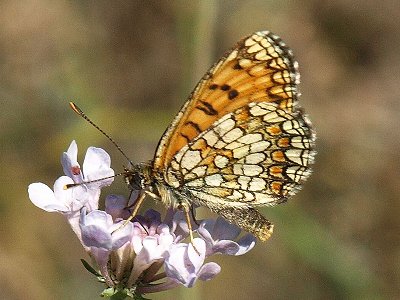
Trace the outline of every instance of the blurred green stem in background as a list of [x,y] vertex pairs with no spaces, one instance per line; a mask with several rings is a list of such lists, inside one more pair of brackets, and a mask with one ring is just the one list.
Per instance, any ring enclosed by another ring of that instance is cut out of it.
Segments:
[[268,215],[277,216],[270,219],[280,219],[280,223],[284,223],[279,231],[279,237],[283,242],[287,251],[290,252],[302,262],[310,266],[322,276],[331,282],[332,286],[337,286],[336,295],[341,295],[341,299],[378,299],[382,298],[376,293],[379,289],[379,279],[366,265],[362,264],[361,260],[357,260],[359,255],[354,255],[354,249],[349,249],[348,246],[331,232],[320,225],[312,216],[307,214],[300,206],[290,202],[290,204],[268,209]]

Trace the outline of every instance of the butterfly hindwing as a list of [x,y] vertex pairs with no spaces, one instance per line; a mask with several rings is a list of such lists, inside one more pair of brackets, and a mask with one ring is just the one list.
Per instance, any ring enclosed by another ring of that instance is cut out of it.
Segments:
[[207,130],[199,134],[196,138],[177,153],[166,171],[167,181],[170,185],[177,188],[183,186],[206,207],[209,202],[236,206],[249,206],[272,205],[283,201],[298,190],[301,183],[310,175],[310,165],[313,159],[313,134],[308,125],[308,119],[299,112],[289,113],[275,103],[263,102],[252,102],[218,120]]

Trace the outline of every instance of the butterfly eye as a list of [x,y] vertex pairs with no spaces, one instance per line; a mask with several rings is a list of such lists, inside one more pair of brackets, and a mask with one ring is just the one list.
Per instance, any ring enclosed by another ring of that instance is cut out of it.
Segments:
[[128,186],[133,190],[138,190],[142,189],[143,184],[142,186],[141,178],[139,173],[134,171],[128,171],[126,170],[124,174],[125,181]]

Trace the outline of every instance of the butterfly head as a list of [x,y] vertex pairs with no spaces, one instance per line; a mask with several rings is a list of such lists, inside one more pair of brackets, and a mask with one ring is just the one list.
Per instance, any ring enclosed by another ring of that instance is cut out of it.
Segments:
[[150,166],[146,164],[139,164],[137,165],[133,165],[133,166],[129,168],[125,168],[124,176],[127,184],[132,190],[139,190],[144,189],[150,185],[151,184],[150,171]]

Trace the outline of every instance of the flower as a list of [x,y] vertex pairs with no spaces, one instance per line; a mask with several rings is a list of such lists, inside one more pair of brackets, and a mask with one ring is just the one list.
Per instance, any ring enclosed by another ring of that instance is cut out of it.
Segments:
[[196,248],[196,251],[192,244],[181,243],[172,245],[172,246],[165,261],[166,274],[171,278],[187,287],[192,287],[198,278],[199,279],[206,281],[211,279],[219,273],[221,269],[219,265],[213,262],[211,262],[204,264],[206,249],[205,241],[200,238],[195,238],[193,243]]
[[124,220],[114,224],[112,217],[104,211],[96,210],[89,212],[87,215],[85,207],[82,211],[80,218],[80,225],[83,244],[88,248],[90,253],[95,259],[106,282],[109,286],[113,286],[114,284],[111,278],[107,267],[109,258],[111,252],[120,248],[130,240],[133,229],[132,222],[124,225]]
[[107,152],[100,148],[93,147],[89,147],[86,153],[82,170],[77,160],[78,151],[76,142],[72,141],[67,151],[63,153],[61,161],[65,175],[71,178],[76,183],[92,182],[84,185],[87,189],[84,199],[81,199],[90,210],[97,208],[100,195],[100,189],[111,184],[114,179],[114,171],[110,168],[111,164],[111,159]]
[[[129,223],[124,225],[124,221],[113,222],[112,216],[103,211],[93,211],[86,214],[82,211],[80,224],[82,232],[82,239],[85,246],[90,249],[91,256],[95,260],[106,283],[110,287],[124,286],[125,291],[147,293],[157,292],[177,286],[181,284],[191,288],[197,279],[208,280],[215,276],[220,271],[220,267],[214,263],[204,263],[205,257],[205,242],[201,239],[196,238],[194,242],[201,255],[197,254],[190,243],[177,243],[176,235],[167,224],[161,221],[160,213],[150,208],[143,216],[138,215],[135,222]],[[164,266],[165,272],[157,273]],[[109,269],[109,260],[113,266]],[[164,278],[164,282],[157,282]],[[177,220],[180,218],[172,218]]]
[[[80,240],[79,217],[81,208],[85,206],[90,210],[97,209],[100,196],[100,189],[105,186],[110,185],[113,181],[113,177],[88,184],[83,182],[104,178],[103,176],[108,177],[114,175],[114,171],[110,168],[111,162],[109,155],[102,148],[89,147],[86,153],[82,172],[76,156],[78,152],[76,142],[72,141],[67,151],[63,153],[61,161],[65,175],[58,178],[54,184],[53,191],[46,185],[42,183],[33,183],[29,185],[28,190],[29,198],[34,205],[48,212],[58,212],[66,216],[69,223]],[[65,187],[70,184],[78,184],[83,183],[68,189]]]
[[[28,188],[29,196],[33,204],[49,212],[56,211],[65,214],[73,213],[78,211],[84,206],[93,209],[97,208],[100,195],[100,189],[105,186],[110,185],[113,181],[114,172],[110,167],[111,163],[109,155],[103,149],[92,147],[88,148],[84,161],[82,172],[77,160],[77,146],[75,141],[72,141],[67,151],[63,153],[62,160],[62,164],[65,175],[56,180],[52,194],[50,188],[42,183],[36,183],[30,184]],[[81,184],[69,189],[64,188],[69,184]],[[88,181],[92,181],[102,179],[98,181],[85,184]],[[111,177],[103,180],[106,177]]]
[[240,238],[241,239],[236,240],[239,235],[241,231],[237,226],[229,223],[224,219],[222,217],[218,217],[216,220],[212,219],[204,220],[200,225],[198,229],[198,233],[204,240],[206,244],[207,248],[207,255],[217,253],[236,256],[244,254],[251,250],[255,245],[256,239],[253,235],[247,234]]
[[34,205],[46,211],[51,212],[69,213],[70,212],[75,211],[82,206],[78,201],[78,208],[75,207],[76,203],[72,201],[74,199],[72,189],[65,189],[64,187],[68,184],[74,183],[72,179],[66,176],[62,176],[56,180],[54,184],[53,191],[46,185],[42,183],[34,183],[29,185],[28,189],[29,197]]
[[160,213],[151,209],[141,215],[137,215],[130,221],[125,221],[131,216],[131,211],[140,195],[141,191],[131,191],[129,199],[121,195],[109,195],[105,197],[105,210],[98,209],[101,189],[113,182],[114,171],[110,167],[111,163],[109,155],[101,148],[88,147],[82,169],[77,161],[77,144],[73,140],[68,149],[63,155],[61,161],[65,175],[55,181],[53,190],[43,183],[34,183],[28,186],[29,197],[34,205],[48,212],[58,212],[66,216],[72,228],[80,240],[85,250],[91,257],[95,265],[93,266],[83,261],[85,267],[107,286],[102,296],[122,295],[141,300],[141,295],[171,289],[178,286],[193,287],[197,280],[207,281],[215,277],[222,269],[217,263],[205,261],[215,254],[241,255],[254,248],[255,238],[249,234],[240,237],[241,230],[221,218],[203,220],[198,227],[195,220],[190,220],[197,237],[188,241],[189,229],[183,212],[169,208],[163,220]]

